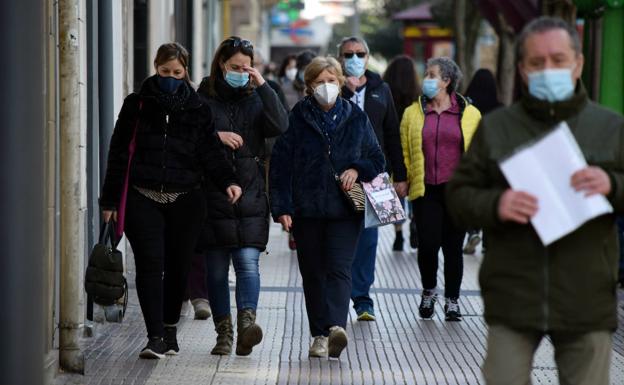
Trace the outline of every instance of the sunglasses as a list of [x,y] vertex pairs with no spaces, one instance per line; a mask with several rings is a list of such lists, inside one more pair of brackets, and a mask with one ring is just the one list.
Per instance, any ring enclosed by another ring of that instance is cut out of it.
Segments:
[[355,54],[359,58],[363,58],[366,56],[366,52],[346,52],[342,54],[344,55],[343,56],[348,59],[352,58]]
[[253,50],[253,46],[251,42],[249,40],[236,38],[230,38],[226,41],[230,42],[231,46],[234,48],[241,47],[244,49],[249,50]]

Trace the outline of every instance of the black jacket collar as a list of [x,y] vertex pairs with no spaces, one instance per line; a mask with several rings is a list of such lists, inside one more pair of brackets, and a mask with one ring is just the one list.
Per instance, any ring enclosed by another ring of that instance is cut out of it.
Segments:
[[[380,75],[376,73],[366,69],[365,74],[367,81],[364,85],[366,88],[366,96],[371,92],[379,87],[383,84],[383,80]],[[342,87],[342,96],[347,99],[352,98],[354,94],[346,85]]]

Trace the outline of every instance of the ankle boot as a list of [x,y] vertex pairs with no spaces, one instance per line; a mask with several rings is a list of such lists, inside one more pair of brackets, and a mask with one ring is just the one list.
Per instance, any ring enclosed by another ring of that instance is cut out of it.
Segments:
[[402,231],[396,231],[395,234],[395,240],[393,244],[393,251],[403,251],[404,238],[403,237]]
[[243,356],[249,355],[252,351],[253,347],[261,342],[263,335],[262,329],[255,323],[256,313],[254,309],[244,309],[238,311],[237,320],[237,339],[236,354]]
[[214,318],[215,328],[216,333],[217,331],[217,340],[216,344],[212,350],[210,354],[217,355],[227,355],[231,354],[232,350],[233,342],[233,328],[232,319],[230,313],[228,315],[216,318]]

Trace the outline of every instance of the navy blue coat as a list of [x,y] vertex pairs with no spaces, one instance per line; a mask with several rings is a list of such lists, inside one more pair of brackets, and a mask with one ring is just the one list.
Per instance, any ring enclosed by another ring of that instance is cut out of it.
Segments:
[[[308,96],[294,106],[289,117],[289,130],[279,138],[273,149],[270,166],[270,193],[272,214],[275,220],[282,215],[290,215],[294,218],[323,218],[336,219],[352,217],[358,215],[352,210],[333,176],[329,160],[326,155],[326,140],[312,113],[312,108],[316,108],[312,97]],[[358,170],[358,181],[370,181],[384,170],[385,163],[383,154],[367,115],[350,101],[342,99],[345,110],[342,120],[330,134],[331,144],[331,162],[338,175],[350,167]]]

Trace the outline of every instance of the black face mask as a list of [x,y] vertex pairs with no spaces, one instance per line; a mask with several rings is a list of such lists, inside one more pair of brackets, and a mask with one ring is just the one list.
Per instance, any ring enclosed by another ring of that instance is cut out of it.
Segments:
[[172,94],[176,92],[178,88],[184,81],[183,79],[177,79],[173,77],[163,77],[157,74],[157,80],[160,90],[164,93],[168,94]]

